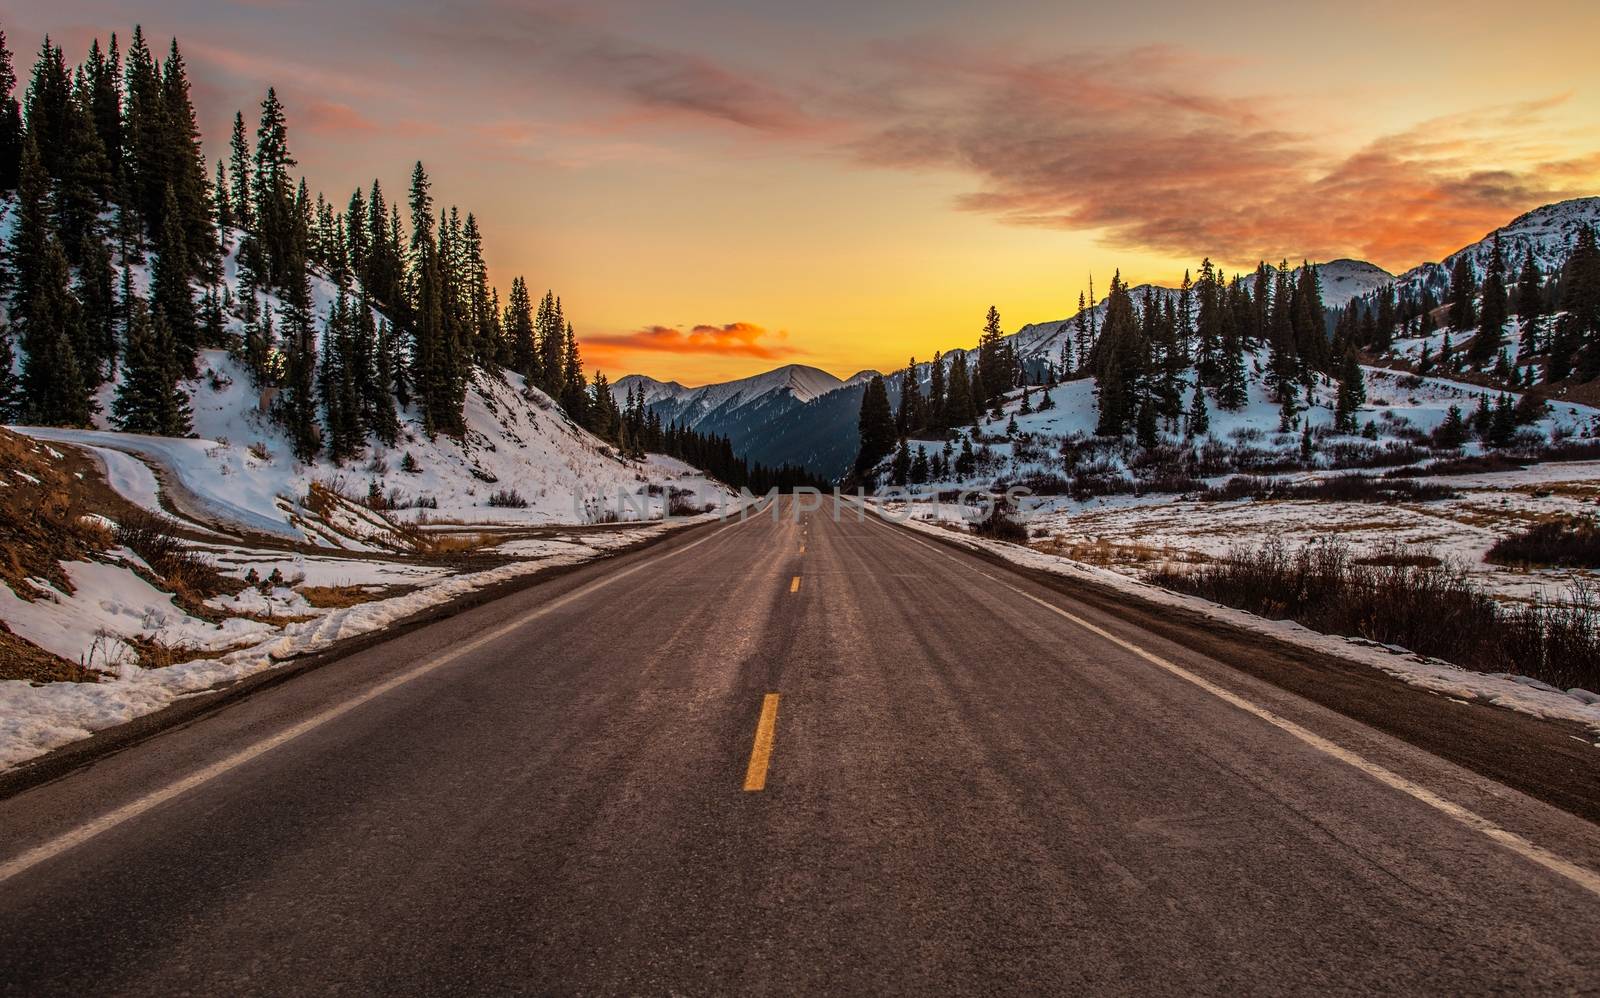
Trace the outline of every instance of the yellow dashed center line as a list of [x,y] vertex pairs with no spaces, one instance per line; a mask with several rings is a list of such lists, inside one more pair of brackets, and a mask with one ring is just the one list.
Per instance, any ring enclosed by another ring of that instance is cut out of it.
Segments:
[[790,592],[794,593],[799,591],[801,583],[801,577],[797,575],[792,578]]
[[771,756],[779,698],[778,693],[769,693],[765,695],[743,786],[744,792],[764,791]]

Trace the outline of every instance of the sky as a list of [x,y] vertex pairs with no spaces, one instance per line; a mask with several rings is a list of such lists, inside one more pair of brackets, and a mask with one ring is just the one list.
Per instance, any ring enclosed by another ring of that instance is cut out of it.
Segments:
[[699,385],[800,362],[844,376],[973,343],[989,305],[997,305],[1006,328],[1070,316],[1092,273],[1098,295],[1116,269],[1131,282],[1174,283],[1205,255],[1233,270],[1262,260],[1364,258],[1395,272],[1443,256],[1536,205],[1600,192],[1600,62],[1591,55],[1600,9],[1592,0],[1194,4],[1160,0],[1089,4],[1041,0],[865,2],[861,0],[589,0],[577,4],[503,0],[53,0],[48,4],[0,0],[0,22],[24,78],[44,33],[80,61],[92,37],[127,36],[136,17],[158,51],[175,34],[188,63],[209,154],[222,156],[235,109],[252,122],[268,84],[287,103],[291,148],[311,186],[340,202],[377,176],[392,197],[403,193],[413,161],[425,162],[438,200],[478,214],[494,283],[504,290],[516,275],[562,296],[590,367]]

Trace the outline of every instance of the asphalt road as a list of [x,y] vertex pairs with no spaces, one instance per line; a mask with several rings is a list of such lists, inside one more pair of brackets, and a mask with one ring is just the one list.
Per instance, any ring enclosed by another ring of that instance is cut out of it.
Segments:
[[598,993],[1480,992],[1600,990],[1600,840],[1594,826],[1073,598],[897,527],[818,513],[716,526],[513,595],[266,691],[0,804],[0,993],[22,995]]

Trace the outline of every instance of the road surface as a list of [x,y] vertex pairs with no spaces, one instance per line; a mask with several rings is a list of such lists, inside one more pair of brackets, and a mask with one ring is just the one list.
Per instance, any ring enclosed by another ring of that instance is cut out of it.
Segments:
[[785,514],[705,529],[527,590],[320,669],[0,803],[0,994],[592,993],[1482,992],[1600,989],[1600,841],[1593,826],[1004,569],[875,519]]

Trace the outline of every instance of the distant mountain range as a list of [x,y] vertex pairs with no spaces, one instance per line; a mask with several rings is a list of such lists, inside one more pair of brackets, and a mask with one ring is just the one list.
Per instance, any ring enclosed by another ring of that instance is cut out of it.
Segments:
[[858,444],[855,421],[865,383],[879,372],[863,371],[843,380],[816,367],[789,365],[750,378],[693,388],[640,375],[625,376],[612,385],[613,396],[621,403],[629,393],[643,392],[647,406],[669,424],[676,423],[729,438],[735,451],[755,461],[772,466],[788,463],[803,466],[832,478],[843,473],[853,460]]
[[[615,381],[611,389],[620,402],[631,391],[644,391],[646,403],[667,422],[680,422],[700,431],[728,436],[737,452],[765,464],[796,463],[826,477],[840,477],[849,470],[859,445],[856,423],[865,382],[879,372],[863,371],[844,381],[815,367],[789,365],[753,377],[695,388],[633,374]],[[1600,225],[1600,196],[1553,203],[1527,213],[1440,261],[1420,264],[1397,277],[1369,262],[1342,258],[1317,265],[1325,306],[1338,309],[1391,283],[1404,293],[1418,294],[1424,287],[1440,298],[1448,288],[1452,268],[1460,254],[1470,254],[1480,277],[1487,268],[1496,232],[1513,277],[1529,247],[1544,274],[1564,262],[1581,225]],[[1008,336],[1023,364],[1060,363],[1063,349],[1073,341],[1077,315],[1068,318],[1026,324]],[[1129,290],[1137,304],[1149,289],[1160,299],[1180,293],[1174,288],[1142,284]],[[1103,299],[1090,308],[1099,324],[1107,304]],[[898,405],[898,378],[889,379],[891,402]],[[956,348],[945,355],[965,356],[965,350]],[[928,378],[925,364],[918,372],[920,381]]]

